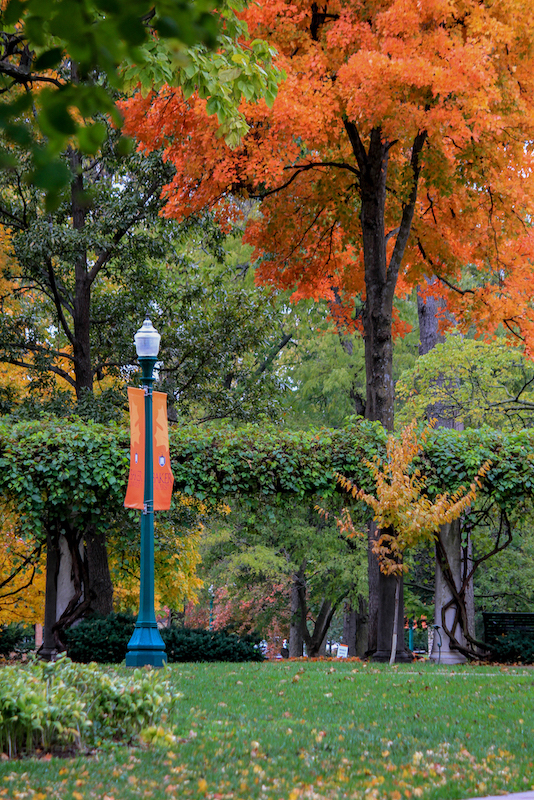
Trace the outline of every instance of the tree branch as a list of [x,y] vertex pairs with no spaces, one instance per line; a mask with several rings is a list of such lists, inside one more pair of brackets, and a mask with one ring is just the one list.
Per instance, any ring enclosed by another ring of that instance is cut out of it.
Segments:
[[258,376],[265,372],[268,368],[273,362],[276,357],[292,339],[292,332],[283,336],[279,343],[273,347],[269,354],[259,366],[256,370],[254,374]]
[[250,196],[257,199],[263,199],[277,193],[290,186],[297,177],[303,172],[322,167],[334,167],[347,170],[353,173],[359,177],[359,171],[353,166],[345,162],[316,162],[300,165],[293,165],[284,167],[284,170],[295,170],[294,174],[286,182],[275,188],[263,193],[255,195]]
[[[76,383],[69,373],[54,365],[48,365],[47,371],[54,373],[63,379],[74,388],[76,388]],[[1,361],[20,367],[24,369],[31,370],[35,368],[34,364],[6,355],[1,357]],[[72,357],[66,354],[61,353],[60,356],[71,359],[72,361]],[[49,352],[45,348],[41,348],[40,351]],[[31,350],[35,348],[28,347],[27,349]]]
[[[0,590],[6,586],[27,566],[32,563],[40,557],[42,549],[42,544],[38,544],[33,550],[21,563],[14,572],[0,582]],[[3,598],[9,595],[2,595]],[[14,594],[17,592],[12,592],[9,594]],[[27,588],[26,586],[20,588]],[[27,584],[29,586],[31,582]],[[32,579],[33,581],[33,574]]]
[[63,303],[59,292],[51,257],[46,259],[49,282],[52,291],[53,299],[56,310],[58,316],[58,320],[63,329],[65,334],[72,345],[74,344],[75,339],[74,335],[69,326],[63,310]]
[[111,258],[115,249],[123,237],[131,228],[131,227],[142,219],[148,203],[161,188],[161,180],[155,180],[149,188],[147,193],[142,200],[141,206],[136,214],[121,228],[117,230],[113,238],[111,247],[107,248],[101,252],[94,265],[88,273],[88,278],[89,284],[92,284],[100,271]]
[[420,131],[415,137],[412,148],[411,161],[410,161],[413,174],[413,182],[408,201],[404,204],[401,221],[398,234],[388,268],[387,282],[391,292],[395,290],[399,270],[411,231],[417,197],[418,187],[421,168],[421,154],[428,135],[426,131]]

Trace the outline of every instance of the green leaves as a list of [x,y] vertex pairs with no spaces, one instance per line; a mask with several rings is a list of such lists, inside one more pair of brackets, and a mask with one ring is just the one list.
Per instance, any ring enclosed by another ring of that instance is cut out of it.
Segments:
[[75,665],[67,658],[60,656],[56,662],[34,662],[22,668],[9,666],[3,668],[0,696],[0,751],[11,757],[23,754],[32,755],[36,749],[47,752],[61,750],[66,747],[77,749],[83,745],[100,743],[104,740],[129,742],[144,729],[168,714],[179,695],[171,691],[167,680],[156,672],[149,673],[136,670],[125,678],[101,669],[95,664]]
[[[212,3],[181,0],[67,0],[10,0],[1,18],[3,33],[0,73],[3,106],[0,110],[0,129],[8,142],[24,146],[34,163],[26,177],[48,191],[50,207],[58,205],[61,187],[68,183],[70,176],[35,163],[44,152],[49,163],[70,143],[75,142],[84,153],[96,153],[103,140],[100,132],[86,128],[86,120],[96,113],[109,114],[119,123],[113,96],[102,88],[104,84],[116,91],[124,88],[123,64],[129,63],[128,80],[140,81],[140,71],[132,68],[134,64],[145,63],[145,71],[140,82],[156,87],[165,81],[172,82],[176,59],[172,71],[154,68],[147,74],[147,53],[157,56],[158,45],[153,34],[157,31],[159,42],[171,40],[167,53],[202,43],[213,48],[218,36],[217,18],[211,13]],[[21,115],[20,97],[37,111],[37,118]],[[149,45],[151,49],[140,52],[143,45]],[[8,160],[7,151],[2,157],[5,164]]]
[[44,536],[43,522],[50,524],[55,519],[60,526],[67,520],[84,528],[90,524],[108,529],[121,512],[128,466],[126,434],[117,429],[79,422],[67,423],[52,418],[48,419],[15,425],[0,425],[0,486],[5,500],[17,508],[23,530],[38,538]]

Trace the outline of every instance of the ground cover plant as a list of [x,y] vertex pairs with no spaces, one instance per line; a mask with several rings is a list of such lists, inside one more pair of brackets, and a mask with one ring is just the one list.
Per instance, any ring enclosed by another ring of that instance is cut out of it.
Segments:
[[448,666],[417,663],[391,667],[351,661],[292,661],[242,664],[178,664],[164,670],[174,692],[183,694],[162,724],[146,734],[144,744],[129,746],[106,743],[74,759],[52,757],[0,761],[0,796],[11,800],[61,798],[68,800],[129,800],[135,798],[207,798],[211,800],[318,800],[344,798],[380,800],[463,798],[530,789],[534,784],[534,708],[530,700],[534,678],[528,667]]
[[158,723],[166,719],[177,696],[163,673],[136,670],[120,675],[110,670],[103,670],[94,663],[85,665],[76,664],[62,655],[54,662],[33,660],[23,666],[7,665],[3,667],[0,679],[0,754],[3,759],[24,756],[59,754],[68,755],[116,741],[131,745],[140,734],[153,739],[165,734]]

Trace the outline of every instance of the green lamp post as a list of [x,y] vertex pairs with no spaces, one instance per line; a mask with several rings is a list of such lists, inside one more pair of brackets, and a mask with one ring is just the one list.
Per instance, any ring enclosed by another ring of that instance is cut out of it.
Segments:
[[153,372],[159,349],[160,335],[153,327],[151,321],[147,318],[134,337],[137,353],[142,371],[142,380],[145,396],[145,466],[144,489],[144,507],[141,517],[140,588],[140,599],[138,619],[127,649],[126,667],[139,667],[147,665],[162,667],[166,661],[165,646],[157,626],[154,603],[154,507],[152,399],[152,390],[154,379]]

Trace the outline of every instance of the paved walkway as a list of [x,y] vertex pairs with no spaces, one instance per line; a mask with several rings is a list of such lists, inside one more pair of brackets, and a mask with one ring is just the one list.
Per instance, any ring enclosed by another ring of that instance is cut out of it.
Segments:
[[475,798],[470,799],[472,800],[534,800],[534,791],[526,791],[528,792],[515,793],[503,795],[495,796],[490,796]]

